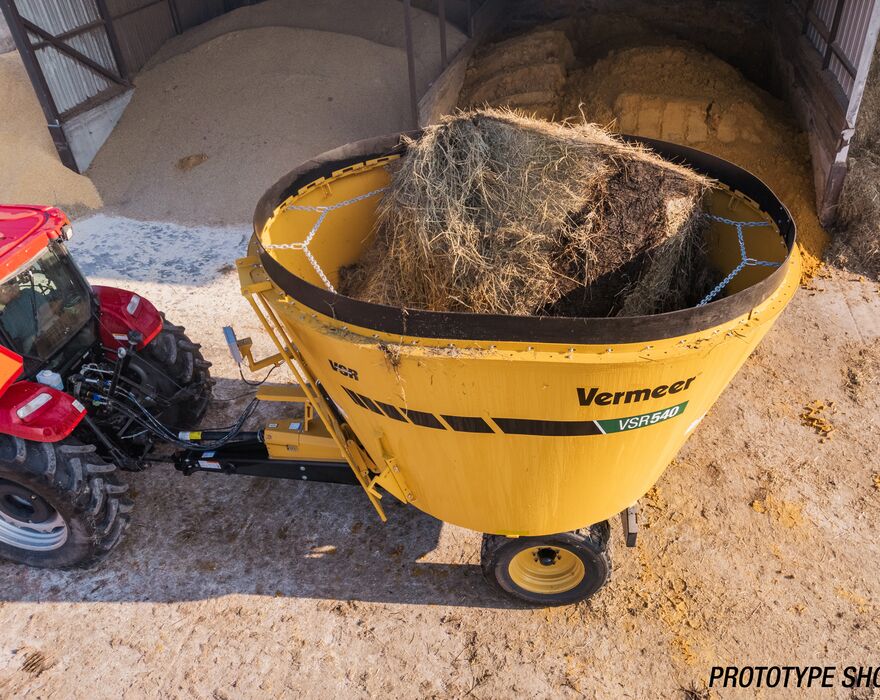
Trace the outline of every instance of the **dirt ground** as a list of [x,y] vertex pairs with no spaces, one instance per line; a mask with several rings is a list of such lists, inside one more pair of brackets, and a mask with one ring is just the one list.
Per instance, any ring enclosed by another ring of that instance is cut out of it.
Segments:
[[[381,525],[358,488],[209,475],[182,477],[166,465],[128,477],[135,491],[135,517],[124,544],[104,563],[90,571],[46,572],[0,563],[0,694],[6,697],[175,697],[218,698],[391,695],[401,697],[701,697],[712,664],[810,663],[875,664],[880,588],[876,573],[880,487],[877,373],[880,369],[880,289],[847,273],[830,271],[802,290],[655,487],[642,501],[645,528],[634,551],[621,547],[619,524],[613,522],[614,568],[611,583],[591,602],[561,609],[530,609],[499,596],[482,581],[478,566],[479,534],[442,524],[412,508],[391,504],[389,524]],[[155,245],[187,234],[192,245],[209,236],[221,243],[205,266],[159,260],[155,268],[86,253],[97,243],[115,251],[108,228],[130,237],[132,223],[104,218],[79,225],[76,252],[90,277],[116,281],[154,298],[205,344],[224,398],[243,392],[220,336],[219,326],[233,320],[240,334],[257,333],[241,309],[234,278],[221,261],[242,243],[242,230],[154,231]],[[214,420],[234,412],[242,401],[215,405]],[[801,417],[813,402],[830,424]],[[161,284],[149,279],[157,267],[172,270]],[[803,343],[806,331],[823,342]]]

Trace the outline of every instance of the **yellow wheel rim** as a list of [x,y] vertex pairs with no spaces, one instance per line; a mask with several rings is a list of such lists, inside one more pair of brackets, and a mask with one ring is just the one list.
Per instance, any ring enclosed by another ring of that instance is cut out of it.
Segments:
[[556,546],[539,546],[525,549],[516,554],[511,560],[508,566],[509,576],[516,585],[528,592],[547,595],[564,593],[571,590],[580,584],[585,575],[585,566],[579,557],[564,547]]

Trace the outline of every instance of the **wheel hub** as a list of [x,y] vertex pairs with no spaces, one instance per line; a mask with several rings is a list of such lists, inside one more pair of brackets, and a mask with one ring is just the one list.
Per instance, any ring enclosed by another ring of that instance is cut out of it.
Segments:
[[583,581],[586,570],[583,562],[575,553],[563,547],[530,547],[519,552],[510,560],[508,572],[514,583],[529,592],[547,595],[564,593],[573,589]]
[[68,529],[63,517],[43,498],[22,485],[0,478],[0,543],[31,551],[47,551],[59,548],[67,541]]
[[557,551],[552,548],[546,547],[537,550],[533,556],[542,566],[550,566],[554,565],[557,559]]

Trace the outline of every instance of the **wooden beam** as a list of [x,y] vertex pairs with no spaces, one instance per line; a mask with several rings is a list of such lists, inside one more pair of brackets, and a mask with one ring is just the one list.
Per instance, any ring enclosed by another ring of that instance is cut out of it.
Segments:
[[119,75],[127,84],[130,73],[124,57],[121,48],[112,18],[106,4],[106,0],[94,0],[98,12],[104,23],[106,34],[116,66]]
[[864,41],[853,78],[853,84],[845,113],[845,125],[841,133],[824,188],[819,197],[819,219],[826,224],[832,223],[836,217],[837,207],[846,177],[850,143],[854,133],[866,83],[871,67],[880,32],[880,0],[875,0],[869,19]]
[[[65,41],[100,27],[104,24],[103,19],[99,19],[74,28],[56,36],[59,41]],[[33,44],[32,45],[35,51],[50,45],[48,42],[40,41]]]
[[806,33],[809,27],[810,23],[810,15],[812,8],[814,4],[814,0],[807,0],[803,13],[803,18],[802,33]]
[[62,42],[58,41],[56,37],[26,19],[22,18],[23,26],[30,32],[37,35],[57,50],[61,52],[112,82],[128,86],[128,82],[120,75],[115,74],[89,57],[75,49]]
[[62,127],[56,103],[36,57],[28,35],[23,25],[23,21],[13,0],[0,0],[0,7],[18,50],[27,73],[44,114],[49,132],[62,163],[71,170],[78,172],[77,165]]
[[414,48],[412,22],[412,4],[411,0],[403,0],[405,35],[408,75],[410,98],[411,117],[413,124],[413,128],[417,129],[421,126],[419,122],[418,93],[416,82],[415,57]]

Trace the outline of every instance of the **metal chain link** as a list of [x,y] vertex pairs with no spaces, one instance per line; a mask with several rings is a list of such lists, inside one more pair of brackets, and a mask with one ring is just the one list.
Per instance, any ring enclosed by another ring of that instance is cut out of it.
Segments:
[[711,301],[747,266],[779,267],[781,263],[760,260],[750,257],[747,253],[744,238],[744,228],[749,227],[771,226],[770,222],[760,221],[751,221],[745,222],[733,220],[710,214],[705,214],[706,218],[727,225],[736,227],[741,259],[735,268],[696,305],[703,306]]
[[327,206],[295,205],[288,205],[285,209],[295,211],[320,212],[320,215],[304,241],[284,244],[265,244],[264,248],[273,249],[302,250],[307,259],[325,285],[331,292],[336,293],[335,289],[316,259],[308,247],[316,235],[320,227],[329,213],[349,205],[354,204],[386,191],[388,187],[383,187],[335,204]]
[[[335,293],[336,291],[318,262],[308,247],[316,235],[327,215],[331,212],[349,205],[357,203],[386,191],[386,186],[329,206],[287,205],[286,210],[319,212],[320,215],[304,241],[284,244],[266,244],[265,249],[275,249],[302,250],[307,259],[321,280],[330,291]],[[706,218],[736,228],[741,256],[741,260],[737,266],[696,305],[702,306],[712,301],[746,266],[756,266],[777,267],[782,263],[759,260],[748,256],[745,245],[743,228],[750,227],[770,226],[770,223],[762,221],[737,221],[706,213]]]

